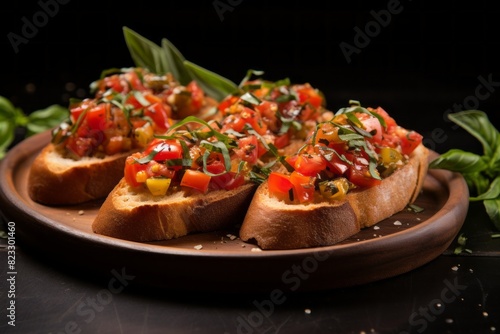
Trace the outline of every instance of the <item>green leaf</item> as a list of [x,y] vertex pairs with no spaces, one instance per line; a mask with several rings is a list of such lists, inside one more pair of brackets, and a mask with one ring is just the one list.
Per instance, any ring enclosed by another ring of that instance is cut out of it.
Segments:
[[493,199],[484,200],[483,203],[485,207],[487,213],[497,230],[500,230],[500,196],[499,198]]
[[485,192],[486,192],[489,187],[490,183],[490,179],[481,173],[479,172],[477,173],[467,173],[463,174],[468,186],[472,193],[473,188],[474,190],[475,188],[477,194],[481,194]]
[[237,85],[231,81],[213,72],[191,62],[186,60],[184,63],[185,67],[199,84],[205,92],[208,95],[212,97],[218,101],[222,100],[229,95],[235,94],[239,92],[239,89]]
[[134,62],[137,67],[143,67],[148,69],[152,72],[159,74],[170,72],[172,65],[168,63],[168,58],[162,47],[126,27],[123,27],[125,41],[131,56]]
[[0,120],[0,159],[1,159],[5,156],[6,152],[10,145],[13,141],[15,137],[14,133],[15,131],[15,125],[13,121],[14,120]]
[[27,116],[28,122],[26,125],[27,131],[27,136],[42,132],[46,130],[51,129],[57,126],[69,117],[69,110],[66,108],[59,105],[52,105],[44,109],[35,111]]
[[0,121],[8,119],[13,119],[17,113],[16,109],[9,99],[6,98],[2,96],[0,96]]
[[487,114],[482,111],[476,110],[468,110],[455,113],[448,114],[449,119],[463,128],[481,142],[485,155],[490,156],[495,152],[500,144],[500,140],[498,131],[489,120]]
[[184,65],[185,58],[177,48],[167,39],[163,37],[161,46],[167,61],[167,66],[169,70],[181,85],[186,85],[194,79]]
[[479,196],[475,197],[470,197],[470,201],[474,201],[489,200],[499,198],[500,194],[500,176],[498,176],[491,182],[490,186],[486,192],[480,194]]
[[483,157],[473,153],[468,152],[458,149],[451,149],[434,160],[429,164],[429,168],[438,169],[446,169],[452,171],[463,173],[473,173],[483,171],[489,166]]

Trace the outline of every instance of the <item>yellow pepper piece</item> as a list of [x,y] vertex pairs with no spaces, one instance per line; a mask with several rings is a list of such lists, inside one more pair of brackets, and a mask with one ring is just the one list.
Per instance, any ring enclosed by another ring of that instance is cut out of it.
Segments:
[[146,181],[146,185],[150,192],[155,196],[162,196],[166,194],[171,182],[171,179],[167,178],[148,178]]
[[341,177],[336,179],[322,182],[319,185],[320,192],[323,197],[329,200],[342,200],[347,193],[350,187],[350,182],[345,178]]
[[401,153],[395,149],[387,147],[384,147],[380,149],[380,157],[384,166],[388,166],[393,163],[396,163],[403,160],[403,157]]

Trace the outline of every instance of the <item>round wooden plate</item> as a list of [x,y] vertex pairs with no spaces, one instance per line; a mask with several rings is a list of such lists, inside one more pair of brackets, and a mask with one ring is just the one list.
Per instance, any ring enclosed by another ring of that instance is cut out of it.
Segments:
[[29,138],[13,148],[4,159],[0,167],[0,199],[9,217],[15,222],[17,238],[30,248],[43,252],[53,259],[97,275],[109,275],[113,270],[127,275],[134,284],[144,284],[165,288],[200,290],[243,291],[270,291],[276,289],[283,291],[316,290],[358,285],[398,275],[428,263],[444,252],[458,233],[465,219],[468,208],[468,188],[463,178],[458,174],[442,170],[430,170],[425,180],[424,187],[415,204],[425,210],[418,213],[411,210],[404,210],[340,243],[333,246],[293,250],[262,251],[254,245],[243,242],[237,237],[238,229],[208,233],[195,234],[164,242],[140,243],[121,240],[95,234],[91,229],[91,224],[102,202],[98,201],[75,206],[51,207],[32,202],[27,192],[27,179],[33,159],[50,140],[50,133],[46,132]]

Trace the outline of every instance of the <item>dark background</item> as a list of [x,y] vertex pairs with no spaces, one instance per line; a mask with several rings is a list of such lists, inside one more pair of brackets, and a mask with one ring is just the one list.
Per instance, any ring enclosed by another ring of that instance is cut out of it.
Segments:
[[[295,83],[308,82],[324,92],[329,109],[336,110],[345,106],[349,99],[358,99],[365,106],[382,106],[403,126],[417,130],[425,136],[427,146],[437,151],[443,151],[453,146],[453,137],[467,135],[445,119],[446,112],[475,108],[486,111],[494,124],[499,124],[500,98],[500,76],[498,56],[500,29],[498,19],[500,12],[493,8],[494,1],[434,1],[402,0],[397,7],[399,13],[390,15],[390,22],[382,26],[376,21],[372,11],[380,14],[396,1],[324,1],[308,0],[280,2],[240,0],[198,1],[137,1],[127,5],[121,1],[42,0],[18,2],[9,1],[2,4],[2,17],[0,21],[2,70],[0,95],[8,98],[27,113],[55,104],[67,105],[69,97],[85,97],[89,92],[89,84],[98,78],[102,70],[114,67],[129,67],[134,65],[123,38],[122,26],[126,26],[158,44],[164,37],[169,39],[187,59],[239,83],[249,69],[263,70],[267,79],[276,80],[288,77]],[[17,52],[9,39],[14,33],[23,38],[23,25],[44,17],[44,5],[52,9],[24,44],[19,44]],[[377,29],[362,48],[355,42],[357,31],[365,31],[368,26]],[[339,45],[343,42],[359,48],[359,53],[353,53],[349,63]],[[230,8],[218,14],[215,4],[225,4]],[[493,82],[488,91],[479,78]],[[478,148],[476,141],[471,137],[471,149]]]

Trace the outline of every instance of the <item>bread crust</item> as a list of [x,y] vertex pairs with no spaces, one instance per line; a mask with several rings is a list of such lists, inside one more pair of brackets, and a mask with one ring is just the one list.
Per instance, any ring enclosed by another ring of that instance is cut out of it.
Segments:
[[123,172],[125,161],[130,152],[109,156],[103,159],[97,158],[87,158],[77,161],[63,158],[57,151],[53,144],[48,144],[34,160],[29,174],[28,185],[28,192],[31,199],[45,205],[71,205],[78,204],[97,199],[104,199],[116,185],[123,176]]
[[256,188],[256,184],[250,183],[229,191],[223,190],[211,191],[206,194],[192,192],[188,193],[181,191],[169,196],[154,196],[146,191],[134,191],[123,178],[105,200],[92,225],[92,229],[95,233],[126,240],[142,242],[164,240],[176,238],[193,233],[213,231],[228,228],[242,221]]
[[267,183],[263,183],[257,190],[248,210],[240,230],[240,237],[243,241],[254,242],[263,249],[289,249],[333,245],[357,233],[363,228],[371,226],[392,215],[402,210],[416,199],[421,190],[428,165],[428,149],[421,144],[412,154],[407,164],[384,180],[377,186],[362,190],[349,192],[344,201],[314,203],[305,205],[290,205],[269,196]]

